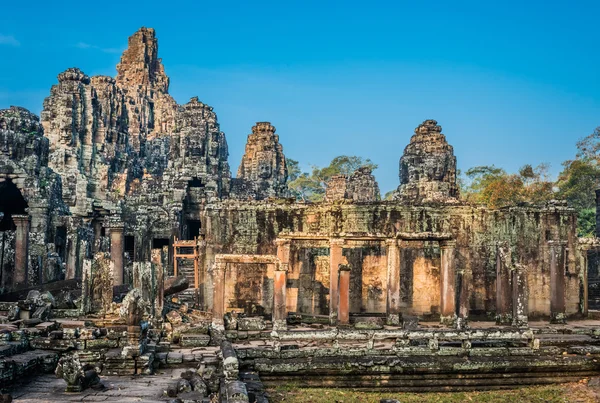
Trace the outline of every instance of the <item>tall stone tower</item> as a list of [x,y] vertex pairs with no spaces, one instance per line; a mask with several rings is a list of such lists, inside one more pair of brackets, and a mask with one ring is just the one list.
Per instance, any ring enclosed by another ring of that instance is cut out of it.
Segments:
[[239,189],[242,181],[247,195],[254,192],[254,197],[258,200],[264,199],[268,197],[287,197],[287,167],[282,145],[279,142],[279,137],[275,132],[275,127],[268,122],[258,122],[252,128],[252,132],[248,137],[244,155],[238,170],[237,179]]
[[420,124],[416,129],[400,160],[399,174],[400,184],[394,198],[403,201],[442,201],[453,202],[457,200],[459,191],[456,181],[456,158],[453,152],[453,148],[446,140],[441,128],[435,120],[427,120]]

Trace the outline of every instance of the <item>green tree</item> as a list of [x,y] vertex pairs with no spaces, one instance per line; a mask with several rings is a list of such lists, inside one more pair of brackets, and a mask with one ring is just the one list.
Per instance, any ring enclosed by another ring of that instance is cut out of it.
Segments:
[[292,182],[298,178],[301,174],[302,173],[297,160],[286,158],[286,165],[288,173],[288,182]]
[[579,236],[593,236],[595,231],[595,190],[600,188],[600,126],[589,135],[577,143],[577,150],[576,159],[563,162],[563,171],[560,173],[556,184],[558,188],[558,193],[560,197],[567,200],[570,206],[576,209],[578,213],[578,232]]
[[480,166],[469,169],[465,173],[468,182],[462,185],[462,197],[468,201],[476,203],[481,203],[493,208],[508,206],[526,202],[535,204],[547,201],[554,197],[553,184],[548,177],[548,164],[541,164],[536,167],[526,165],[519,169],[519,174],[509,174],[504,169],[493,166]]
[[[369,159],[363,159],[362,157],[342,155],[334,158],[328,166],[322,168],[312,165],[310,173],[306,172],[299,174],[292,179],[289,173],[290,168],[288,162],[288,175],[290,178],[288,184],[289,189],[298,200],[316,202],[323,200],[325,193],[326,185],[332,176],[340,174],[351,175],[356,169],[367,166],[373,170],[378,167]],[[292,159],[292,161],[298,168],[298,163]],[[299,167],[297,172],[300,172]]]

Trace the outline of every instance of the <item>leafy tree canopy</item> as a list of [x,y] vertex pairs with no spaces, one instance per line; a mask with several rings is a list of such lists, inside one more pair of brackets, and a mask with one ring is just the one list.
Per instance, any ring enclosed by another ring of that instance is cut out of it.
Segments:
[[[301,173],[298,162],[293,160],[287,160],[289,181],[288,187],[292,193],[298,200],[315,202],[323,200],[325,193],[326,185],[332,176],[340,174],[346,175],[350,175],[359,168],[364,167],[369,167],[373,170],[378,167],[369,159],[363,159],[362,157],[342,155],[334,158],[328,166],[322,168],[312,165],[310,173],[306,172]],[[292,166],[294,177],[290,172],[290,166]]]

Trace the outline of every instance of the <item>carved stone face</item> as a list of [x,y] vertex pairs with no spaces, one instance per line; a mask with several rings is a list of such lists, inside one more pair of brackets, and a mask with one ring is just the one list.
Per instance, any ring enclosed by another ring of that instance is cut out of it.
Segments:
[[262,179],[267,179],[272,177],[272,173],[271,158],[266,158],[269,156],[268,153],[258,153],[257,156],[259,158],[259,162],[257,172],[258,177]]

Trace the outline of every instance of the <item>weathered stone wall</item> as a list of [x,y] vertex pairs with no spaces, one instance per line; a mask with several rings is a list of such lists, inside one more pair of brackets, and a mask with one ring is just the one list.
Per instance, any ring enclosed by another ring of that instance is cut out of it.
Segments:
[[[561,205],[549,205],[543,208],[517,207],[496,210],[466,205],[432,205],[410,206],[395,202],[383,202],[359,205],[247,203],[225,202],[209,206],[204,216],[207,246],[216,253],[276,254],[275,238],[282,235],[292,237],[292,247],[288,280],[288,310],[307,313],[324,314],[327,310],[329,285],[328,262],[329,238],[377,235],[381,241],[349,241],[343,248],[343,254],[352,267],[351,279],[351,312],[383,312],[386,289],[386,257],[385,238],[403,237],[405,233],[446,233],[456,240],[457,267],[465,270],[468,281],[470,310],[475,314],[490,315],[496,310],[496,248],[498,243],[508,243],[513,261],[525,267],[529,290],[529,313],[532,317],[550,315],[548,241],[561,241],[568,250],[576,251],[574,212]],[[405,240],[401,242],[401,298],[407,312],[423,315],[437,313],[439,308],[440,251],[438,241]],[[581,266],[577,263],[578,251],[566,255],[565,293],[567,314],[577,314],[580,310]],[[295,232],[303,237],[316,239],[293,240]],[[207,258],[207,268],[212,264]]]
[[[54,280],[60,273],[60,267],[48,277],[47,264],[48,257],[54,259],[54,231],[52,216],[66,215],[67,211],[61,197],[61,178],[48,167],[49,141],[43,135],[43,130],[38,117],[23,108],[12,107],[0,111],[0,212],[2,216],[0,220],[0,238],[4,239],[3,246],[0,246],[0,270],[3,270],[2,286],[4,290],[12,289],[17,281],[21,287],[26,284],[37,284],[47,279]],[[26,266],[20,278],[14,271],[17,257],[20,251],[16,250],[19,231],[15,228],[17,215],[25,218],[20,220],[27,228]]]

